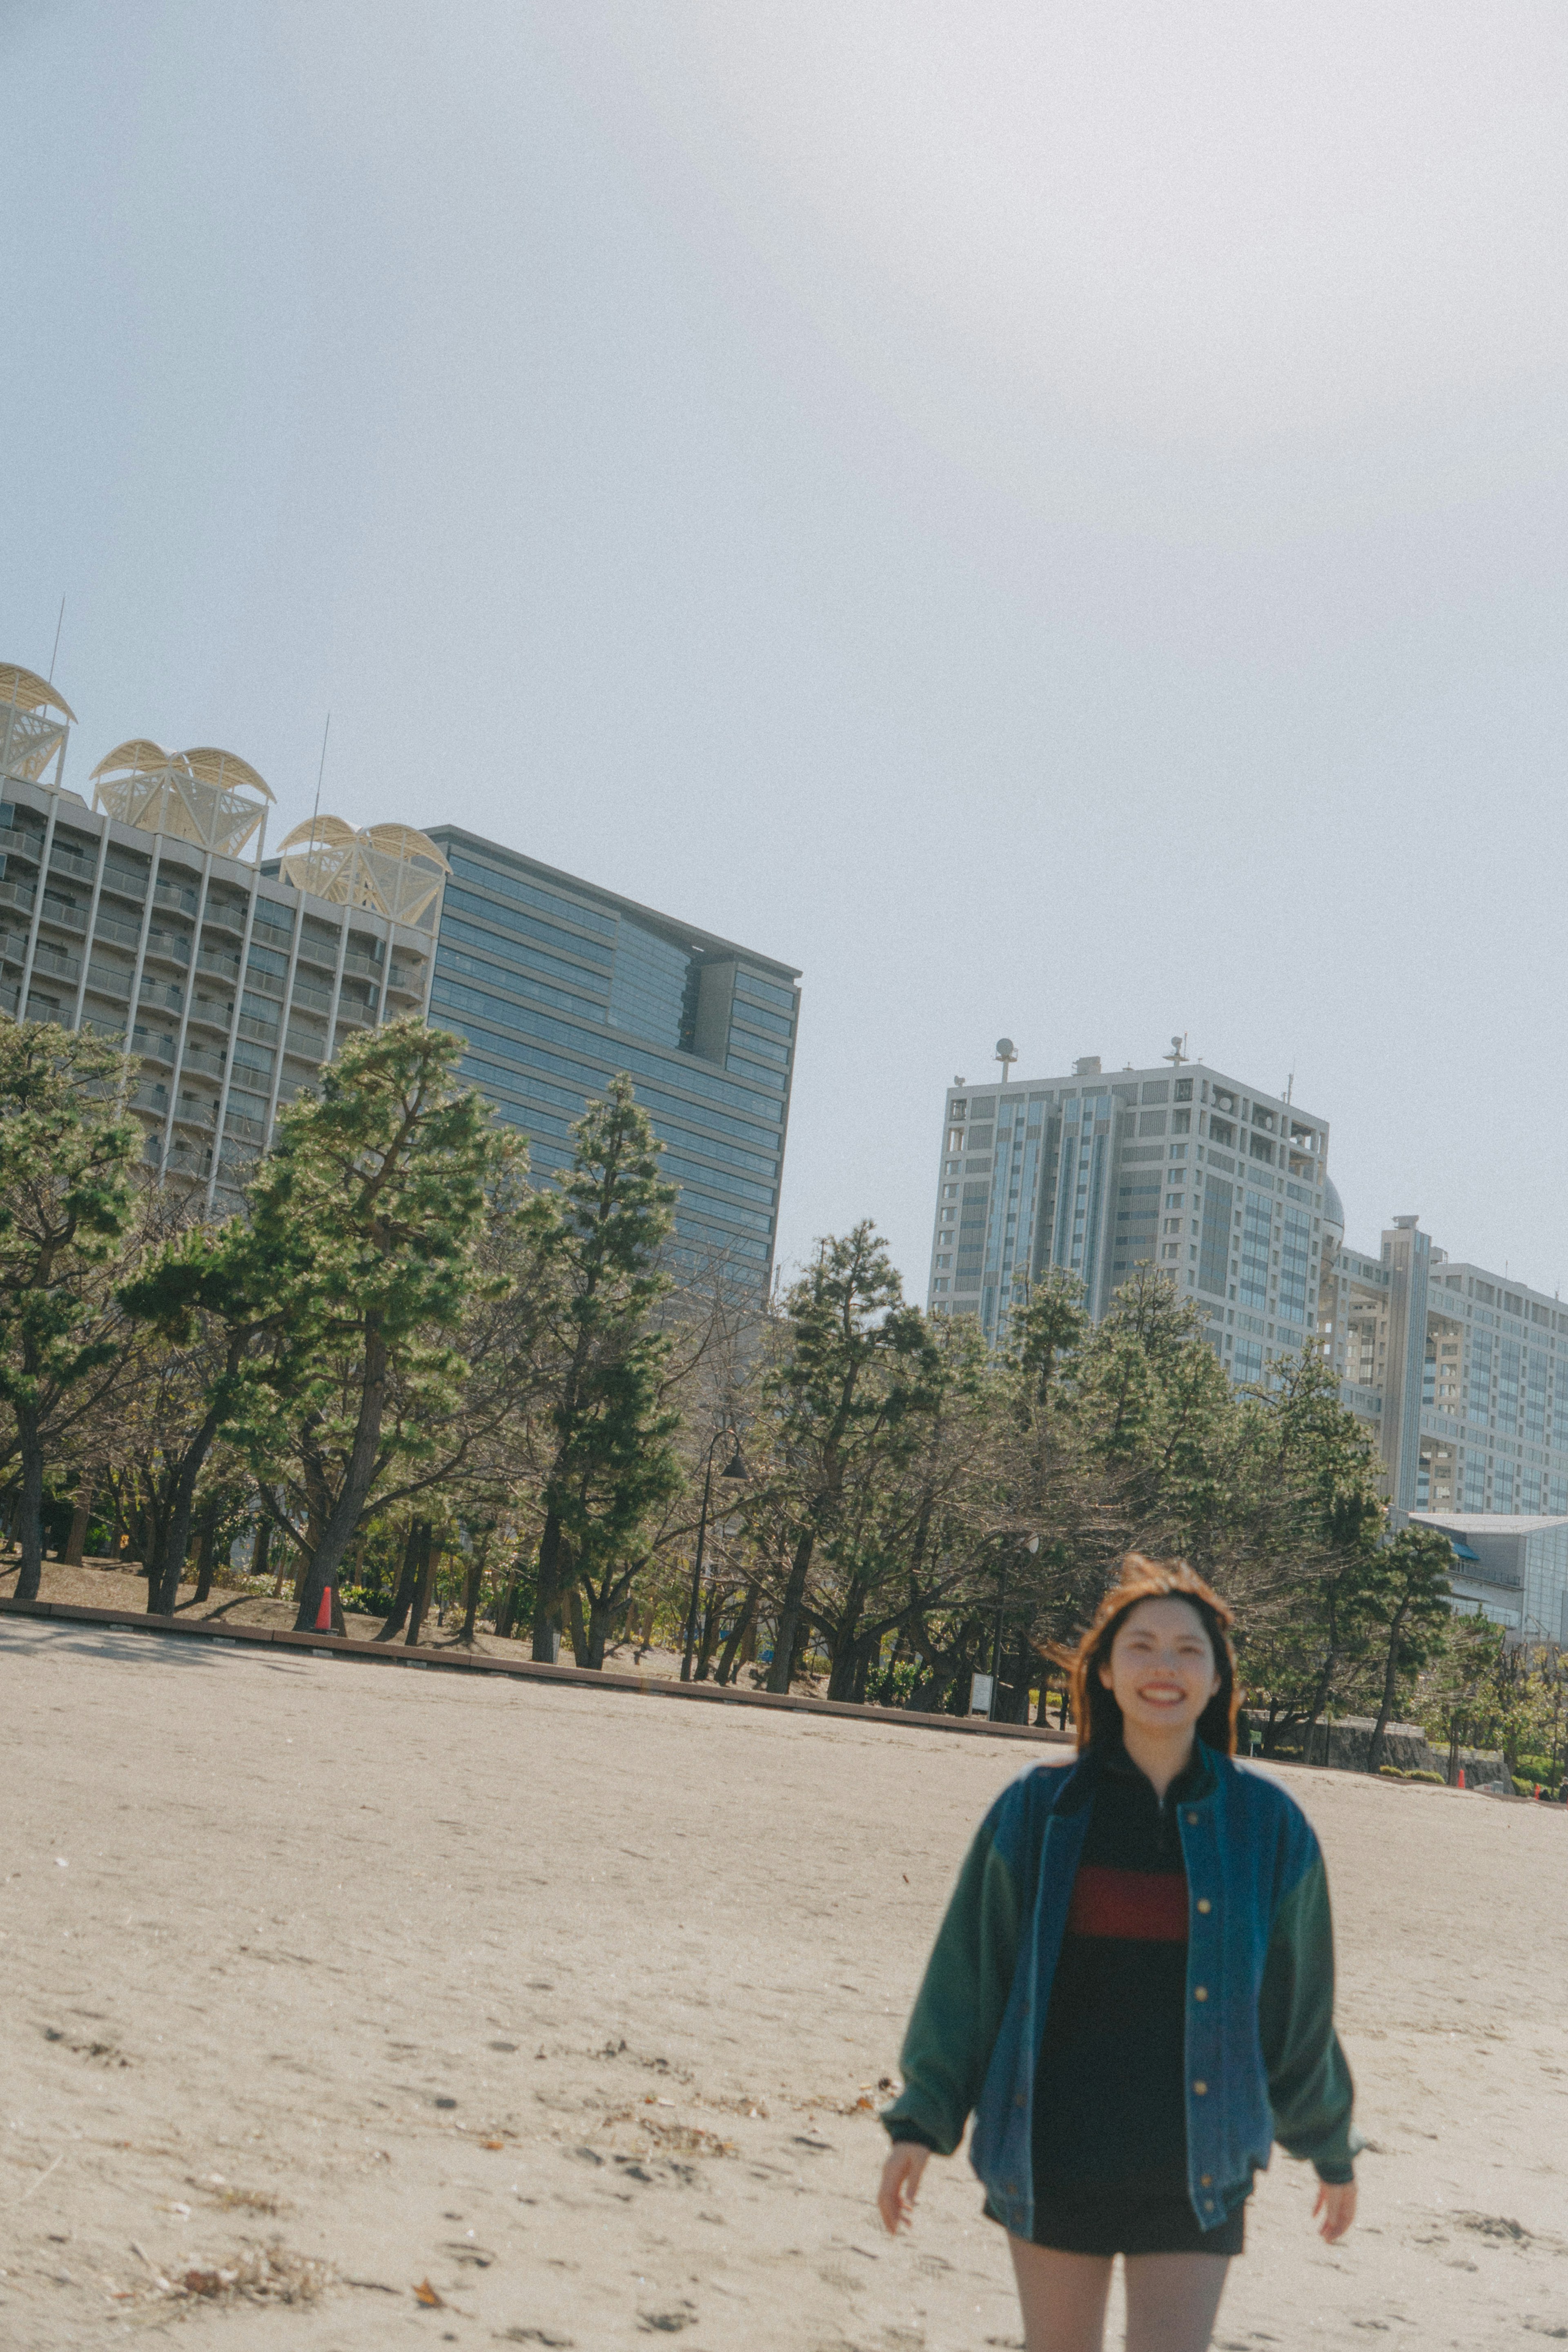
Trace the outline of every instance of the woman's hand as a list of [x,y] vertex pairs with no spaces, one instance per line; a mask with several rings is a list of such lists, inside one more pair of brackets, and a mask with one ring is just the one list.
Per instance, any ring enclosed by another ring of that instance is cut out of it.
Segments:
[[1320,2233],[1326,2243],[1333,2244],[1345,2234],[1354,2220],[1357,2195],[1355,2184],[1352,2182],[1341,2184],[1321,2182],[1313,2210],[1314,2218],[1321,2214]]
[[912,2221],[914,2206],[930,2150],[917,2142],[903,2142],[893,2145],[883,2172],[877,2200],[881,2216],[889,2234],[896,2234],[901,2226],[908,2226]]

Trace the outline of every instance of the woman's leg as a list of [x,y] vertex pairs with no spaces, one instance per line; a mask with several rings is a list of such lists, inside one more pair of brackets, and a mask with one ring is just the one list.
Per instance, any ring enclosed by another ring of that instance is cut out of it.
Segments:
[[1228,2266],[1228,2256],[1205,2253],[1164,2253],[1125,2257],[1124,2265],[1127,2313],[1126,2352],[1207,2352]]
[[1067,2252],[1036,2246],[1009,2233],[1009,2243],[1013,2261],[1023,2321],[1026,2352],[1102,2352],[1104,2315],[1113,2266],[1112,2258]]

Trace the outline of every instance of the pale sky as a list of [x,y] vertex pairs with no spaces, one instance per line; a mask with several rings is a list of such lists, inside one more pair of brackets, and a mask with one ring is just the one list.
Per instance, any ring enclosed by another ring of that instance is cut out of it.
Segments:
[[1217,5],[990,0],[0,0],[0,228],[7,267],[0,391],[0,656],[47,670],[64,594],[57,678],[79,716],[69,782],[127,735],[239,751],[278,794],[273,837],[310,811],[325,712],[333,713],[323,805],[356,822],[451,820],[803,968],[805,998],[781,1223],[784,1258],[869,1214],[922,1290],[945,1082],[988,1077],[999,1033],[1019,1043],[1019,1076],[1155,1059],[1175,1030],[1208,1061],[1326,1116],[1354,1242],[1413,1210],[1448,1250],[1568,1288],[1562,818],[1568,720],[1568,9],[1552,5]]

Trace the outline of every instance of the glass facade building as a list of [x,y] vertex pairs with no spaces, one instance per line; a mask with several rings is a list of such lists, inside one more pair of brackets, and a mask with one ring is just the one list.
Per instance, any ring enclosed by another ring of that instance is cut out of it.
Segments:
[[533,1168],[546,1173],[570,1164],[570,1125],[616,1073],[626,1072],[664,1146],[663,1168],[680,1186],[676,1237],[689,1257],[725,1258],[763,1287],[771,1279],[799,1006],[798,971],[451,825],[427,829],[450,867],[442,905],[429,1017],[465,1036],[464,1069],[506,1118],[528,1134]]

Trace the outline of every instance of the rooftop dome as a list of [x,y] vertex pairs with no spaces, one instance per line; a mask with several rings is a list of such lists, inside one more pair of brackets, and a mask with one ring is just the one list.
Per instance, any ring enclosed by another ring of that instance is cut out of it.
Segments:
[[1342,1200],[1333,1181],[1325,1174],[1323,1181],[1323,1220],[1326,1226],[1333,1229],[1343,1244],[1345,1221]]

